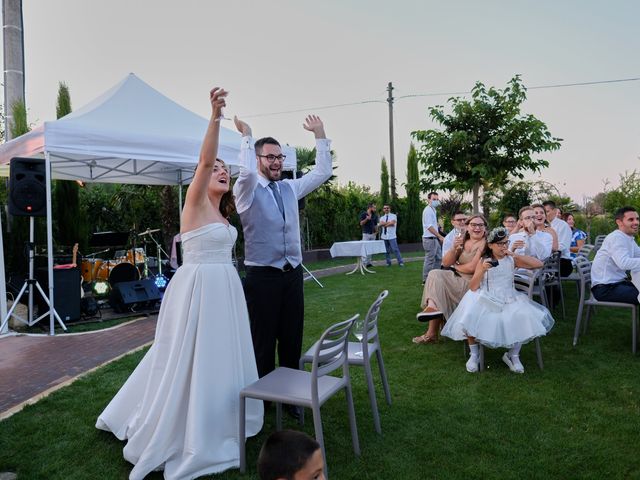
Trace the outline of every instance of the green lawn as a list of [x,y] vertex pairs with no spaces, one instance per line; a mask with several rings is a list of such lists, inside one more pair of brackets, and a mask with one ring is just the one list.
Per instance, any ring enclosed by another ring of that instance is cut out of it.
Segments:
[[[377,387],[383,435],[375,434],[362,370],[351,368],[362,454],[358,459],[352,452],[344,396],[338,395],[323,406],[322,412],[330,477],[334,479],[513,478],[595,479],[640,478],[640,463],[637,452],[640,435],[640,356],[634,357],[630,350],[630,319],[627,311],[599,308],[588,334],[575,349],[571,344],[576,307],[574,284],[564,285],[568,304],[567,319],[563,321],[557,311],[558,322],[548,337],[541,340],[546,370],[537,369],[534,344],[524,345],[521,356],[526,369],[525,375],[512,374],[500,359],[502,351],[486,350],[487,370],[479,375],[465,372],[462,343],[447,341],[434,345],[413,345],[410,338],[424,331],[414,317],[421,295],[421,262],[410,262],[404,269],[377,267],[375,275],[337,275],[323,278],[324,290],[311,281],[306,284],[306,309],[305,348],[312,344],[326,326],[358,312],[363,314],[382,288],[391,291],[381,310],[380,327],[382,344],[394,405],[386,405],[379,381]],[[138,352],[101,369],[0,423],[0,471],[17,471],[19,479],[126,479],[131,467],[121,457],[122,442],[94,428],[95,419],[143,355]],[[255,478],[255,462],[260,445],[274,428],[275,411],[269,411],[262,433],[247,442],[249,472],[243,477],[235,470],[213,477],[222,479]],[[311,417],[302,429],[313,435]],[[287,428],[298,428],[294,422],[287,418]],[[148,478],[162,478],[160,473]]]

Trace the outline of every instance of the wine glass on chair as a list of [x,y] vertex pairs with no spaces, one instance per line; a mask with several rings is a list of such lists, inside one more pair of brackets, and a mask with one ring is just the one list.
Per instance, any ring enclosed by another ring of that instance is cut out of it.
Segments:
[[358,318],[354,323],[353,329],[353,333],[360,343],[360,350],[354,353],[355,356],[362,357],[363,355],[362,344],[362,340],[364,335],[365,323],[364,319]]

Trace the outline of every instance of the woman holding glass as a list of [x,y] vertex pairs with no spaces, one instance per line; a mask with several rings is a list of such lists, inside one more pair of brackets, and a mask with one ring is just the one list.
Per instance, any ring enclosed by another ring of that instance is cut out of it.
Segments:
[[485,240],[487,223],[482,215],[476,214],[469,217],[466,222],[466,230],[455,239],[452,248],[445,252],[442,261],[443,269],[430,271],[423,291],[421,306],[424,310],[417,314],[418,321],[429,322],[428,330],[422,335],[413,338],[413,343],[419,344],[436,343],[438,339],[439,331],[443,323],[452,313],[469,287],[469,282],[476,268],[486,244]]

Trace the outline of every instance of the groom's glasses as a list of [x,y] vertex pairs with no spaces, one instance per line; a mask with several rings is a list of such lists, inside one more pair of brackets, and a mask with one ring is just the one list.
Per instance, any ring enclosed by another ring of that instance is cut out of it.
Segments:
[[268,154],[270,155],[261,155],[259,154],[256,156],[267,159],[268,163],[271,164],[275,161],[277,160],[283,163],[286,158],[286,155],[282,154],[278,155]]

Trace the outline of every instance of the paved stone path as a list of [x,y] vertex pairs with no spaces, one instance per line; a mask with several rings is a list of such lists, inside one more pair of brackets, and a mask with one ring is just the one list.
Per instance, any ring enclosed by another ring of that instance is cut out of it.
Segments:
[[45,335],[10,335],[0,338],[0,420],[18,411],[25,405],[36,401],[43,396],[70,383],[79,376],[148,344],[153,340],[157,316],[153,315],[128,322],[108,329],[91,332],[73,334]]
[[[25,406],[72,382],[77,378],[101,366],[149,344],[153,341],[157,315],[153,315],[128,322],[108,329],[83,333],[50,335],[7,335],[0,338],[0,420],[8,417],[20,410]],[[313,271],[316,278],[352,271],[353,264]],[[385,261],[375,261],[374,266],[385,266]],[[409,258],[404,261],[421,261],[421,258]],[[306,274],[305,281],[313,281]]]

